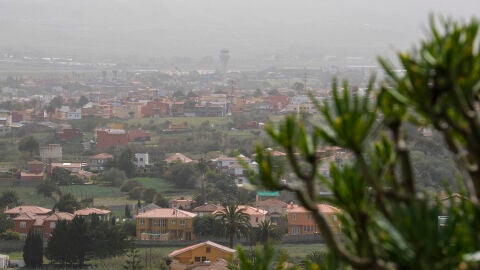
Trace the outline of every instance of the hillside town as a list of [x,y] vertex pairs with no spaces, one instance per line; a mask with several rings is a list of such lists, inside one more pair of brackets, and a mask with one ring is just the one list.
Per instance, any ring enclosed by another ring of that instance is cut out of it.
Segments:
[[[17,190],[33,190],[48,201],[37,205],[34,199],[19,197],[16,204],[6,203],[4,213],[12,222],[12,227],[6,231],[17,235],[18,239],[25,240],[31,230],[41,235],[44,243],[48,243],[59,221],[71,222],[75,217],[114,222],[120,225],[132,224],[130,239],[140,246],[163,246],[194,248],[204,242],[222,255],[205,254],[185,259],[185,253],[174,250],[168,257],[173,269],[209,264],[226,266],[226,262],[235,251],[231,249],[235,243],[251,243],[252,239],[245,235],[231,242],[220,234],[206,231],[201,222],[220,222],[217,217],[229,204],[234,203],[238,211],[248,216],[247,225],[251,234],[265,224],[279,230],[275,240],[287,243],[321,243],[320,231],[309,211],[300,206],[292,194],[266,191],[250,183],[251,172],[258,171],[254,144],[266,136],[263,130],[265,125],[284,115],[291,114],[316,117],[317,113],[313,100],[307,94],[313,92],[317,100],[327,102],[331,95],[331,91],[304,80],[287,85],[300,71],[286,71],[255,73],[255,77],[265,76],[261,88],[240,89],[235,80],[247,85],[257,80],[244,79],[253,72],[194,72],[170,74],[158,72],[130,73],[113,70],[93,73],[67,75],[60,77],[7,77],[2,84],[1,116],[2,124],[2,143],[5,153],[11,153],[1,164],[3,186],[14,185],[9,192],[18,197]],[[318,149],[318,158],[324,161],[321,172],[328,177],[328,162],[341,163],[349,158],[349,153],[338,147]],[[341,230],[339,221],[340,209],[327,204],[319,204],[319,210],[329,216],[332,228],[337,232]],[[93,190],[114,188],[121,197],[108,203]],[[263,150],[280,162],[285,162],[286,153],[267,147]],[[58,203],[68,194],[78,204],[69,210]],[[286,174],[284,182],[296,181],[294,176]],[[283,87],[265,87],[270,82]],[[78,192],[82,187],[85,193]]]
[[0,171],[0,269],[251,270],[386,269],[480,269],[480,93],[480,64],[478,4],[471,0],[445,1],[237,1],[200,0],[196,1],[118,0],[100,1],[0,0]]

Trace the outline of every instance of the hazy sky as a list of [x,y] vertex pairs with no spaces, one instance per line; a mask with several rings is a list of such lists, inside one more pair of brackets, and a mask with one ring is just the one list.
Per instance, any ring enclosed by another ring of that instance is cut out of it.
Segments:
[[133,55],[161,57],[182,56],[200,57],[209,55],[217,57],[220,48],[229,48],[232,57],[254,57],[258,55],[279,54],[283,55],[320,54],[333,48],[344,50],[345,54],[352,55],[363,50],[380,50],[406,47],[419,37],[425,27],[429,13],[446,14],[464,18],[475,16],[480,17],[480,1],[475,0],[266,0],[0,0],[0,48],[38,49],[51,54],[100,56],[105,55]]

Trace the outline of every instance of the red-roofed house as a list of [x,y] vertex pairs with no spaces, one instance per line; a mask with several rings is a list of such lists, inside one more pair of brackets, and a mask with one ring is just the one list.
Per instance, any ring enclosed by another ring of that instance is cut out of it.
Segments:
[[193,218],[197,216],[196,214],[177,209],[169,208],[161,208],[159,209],[154,209],[147,212],[136,215],[136,237],[140,240],[154,240],[158,241],[181,240],[194,240],[195,238],[193,232]]
[[3,212],[11,217],[9,218],[13,218],[25,212],[34,213],[32,214],[39,215],[46,215],[52,212],[52,210],[38,206],[25,205],[21,205],[11,209],[6,210]]
[[223,209],[223,207],[219,205],[205,203],[204,205],[199,206],[192,209],[191,212],[195,213],[199,216],[205,216],[212,215],[213,212],[218,211]]
[[85,208],[75,211],[74,214],[76,216],[81,216],[87,219],[88,219],[95,215],[96,216],[100,219],[98,220],[107,221],[109,220],[111,211],[103,209],[93,208]]
[[181,197],[177,199],[173,199],[169,201],[169,207],[173,208],[177,208],[183,210],[189,210],[192,208],[192,204],[195,202],[191,199],[187,199],[183,197]]
[[289,97],[285,95],[280,95],[278,96],[268,96],[268,102],[270,105],[273,111],[277,112],[282,110],[286,108],[289,102]]
[[20,174],[20,178],[21,180],[30,181],[34,181],[43,180],[44,176],[43,167],[44,167],[44,163],[40,161],[36,160],[28,162],[28,171],[21,171]]
[[[253,227],[258,227],[259,223],[266,220],[268,212],[264,210],[247,205],[238,205],[238,209],[241,209],[245,214],[249,215],[250,219],[250,225]],[[223,210],[223,208],[219,210],[212,213],[214,215],[219,212]]]
[[[311,212],[300,206],[290,204],[287,209],[288,233],[290,235],[303,235],[316,234],[320,232],[318,227],[315,222]],[[341,210],[337,208],[327,204],[318,204],[318,211],[324,215],[327,219],[330,225],[334,232],[340,232],[341,225],[338,217],[341,213]]]
[[169,104],[164,102],[160,100],[153,100],[155,101],[150,101],[141,108],[141,116],[144,117],[156,117],[165,116],[169,114]]
[[268,216],[272,222],[277,222],[279,218],[286,215],[287,213],[287,208],[288,204],[284,202],[274,198],[270,198],[262,201],[257,201],[253,203],[253,206],[264,210],[268,212]]
[[[205,266],[210,266],[214,264],[219,260],[226,261],[230,261],[236,255],[236,250],[210,241],[200,243],[180,249],[174,251],[169,254],[168,257],[173,260],[172,269],[191,269],[192,266],[200,265]],[[225,269],[223,268],[215,268],[209,267],[206,269]]]
[[24,239],[30,231],[33,230],[44,238],[49,238],[52,232],[55,228],[56,224],[59,220],[65,220],[69,221],[73,219],[74,215],[70,213],[62,212],[53,212],[49,211],[50,214],[44,214],[42,212],[35,208],[42,208],[40,207],[26,207],[26,208],[34,211],[41,212],[42,214],[36,214],[32,212],[22,212],[12,219],[14,223],[13,231],[19,233]]
[[101,171],[105,170],[104,169],[105,163],[109,161],[109,160],[113,160],[113,155],[106,153],[102,153],[92,156],[89,157],[89,166],[90,170]]
[[75,217],[73,214],[66,212],[61,212],[55,211],[44,219],[43,220],[42,233],[43,231],[44,238],[47,238],[51,236],[52,232],[55,228],[58,221],[62,220],[71,221]]
[[174,154],[173,154],[164,159],[165,162],[169,164],[172,163],[178,162],[183,163],[188,163],[193,162],[193,160],[184,155],[180,153],[176,153]]

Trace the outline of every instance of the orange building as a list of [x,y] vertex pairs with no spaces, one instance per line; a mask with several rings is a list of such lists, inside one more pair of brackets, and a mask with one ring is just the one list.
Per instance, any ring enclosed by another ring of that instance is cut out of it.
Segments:
[[206,241],[201,243],[176,250],[170,253],[168,257],[173,260],[171,268],[174,269],[191,269],[191,267],[199,266],[199,265],[208,267],[204,269],[220,269],[213,266],[218,264],[224,262],[226,267],[226,262],[232,259],[236,252],[236,250],[232,249],[216,243],[210,241]]
[[[289,235],[305,235],[316,234],[320,232],[319,228],[315,222],[311,212],[300,206],[290,204],[287,210],[288,232]],[[341,213],[341,210],[335,207],[325,204],[318,204],[318,211],[322,213],[327,219],[330,225],[334,232],[340,232],[341,225],[338,217]]]
[[194,240],[195,238],[193,232],[193,218],[197,216],[196,214],[181,210],[172,208],[158,208],[160,209],[155,209],[136,215],[136,235],[138,240],[154,240],[158,241],[181,240]]

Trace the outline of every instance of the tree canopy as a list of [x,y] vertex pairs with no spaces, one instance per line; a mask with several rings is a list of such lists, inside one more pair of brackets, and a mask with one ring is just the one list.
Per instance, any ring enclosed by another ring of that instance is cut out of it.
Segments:
[[65,212],[74,213],[74,211],[79,209],[81,206],[80,204],[72,193],[65,193],[60,196],[60,197],[58,201],[53,207],[59,211]]
[[18,194],[13,190],[6,190],[8,191],[3,191],[0,197],[0,207],[1,209],[5,209],[6,207],[11,208],[18,206],[21,204],[20,199],[18,196]]
[[32,155],[39,152],[39,144],[37,140],[32,136],[26,136],[21,139],[18,146],[18,150],[21,152],[28,152],[30,155],[30,157],[34,156]]

